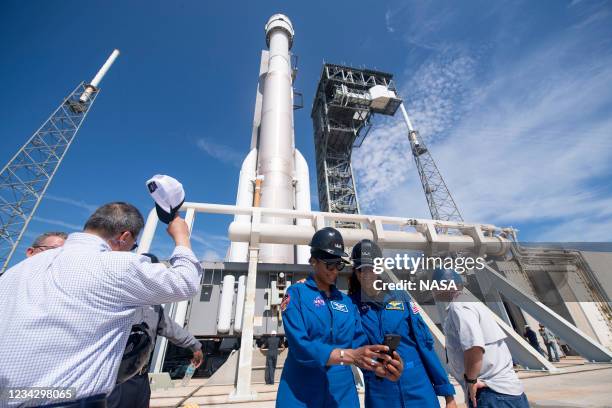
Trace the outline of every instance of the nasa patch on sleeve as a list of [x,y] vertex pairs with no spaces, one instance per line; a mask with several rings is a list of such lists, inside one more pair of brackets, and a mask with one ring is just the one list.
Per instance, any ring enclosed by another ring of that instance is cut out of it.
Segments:
[[290,300],[290,295],[287,293],[283,298],[283,299],[280,306],[281,312],[284,312],[289,304]]

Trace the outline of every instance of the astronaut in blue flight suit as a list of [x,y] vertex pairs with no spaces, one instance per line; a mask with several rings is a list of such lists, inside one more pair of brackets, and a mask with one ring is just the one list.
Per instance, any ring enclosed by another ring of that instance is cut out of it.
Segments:
[[410,300],[410,296],[404,291],[377,291],[373,282],[381,277],[373,272],[374,258],[382,258],[382,251],[372,240],[361,240],[353,249],[351,256],[353,263],[353,272],[349,284],[349,295],[360,312],[362,326],[371,344],[383,343],[385,334],[397,334],[402,337],[397,349],[403,360],[404,370],[398,382],[391,382],[385,379],[376,378],[375,374],[370,372],[364,373],[366,390],[365,397],[366,408],[382,407],[387,408],[435,408],[439,407],[438,396],[445,396],[447,408],[456,407],[453,395],[456,393],[433,347],[434,341],[430,332],[420,314],[418,306]]
[[402,373],[402,363],[397,352],[393,358],[384,353],[389,349],[381,345],[367,345],[368,340],[361,327],[358,312],[348,296],[339,291],[334,285],[339,271],[347,264],[342,236],[335,228],[327,227],[316,232],[311,242],[311,263],[315,271],[302,283],[294,284],[289,287],[281,305],[285,333],[288,343],[288,354],[283,369],[277,394],[276,407],[313,407],[353,408],[360,405],[350,364],[355,364],[366,371],[372,371],[392,381],[396,381]]

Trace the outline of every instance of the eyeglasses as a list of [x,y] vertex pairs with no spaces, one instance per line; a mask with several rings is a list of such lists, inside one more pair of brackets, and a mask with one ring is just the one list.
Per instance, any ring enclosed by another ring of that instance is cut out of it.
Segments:
[[345,263],[341,260],[324,260],[320,259],[318,260],[325,264],[327,270],[330,271],[334,269],[336,269],[339,271],[343,270],[345,266]]
[[[134,243],[130,249],[130,251],[132,251],[138,248],[139,245],[137,241],[135,239]],[[124,244],[127,241],[123,240],[120,240],[114,239],[113,242],[115,242],[120,245]],[[133,233],[132,233],[129,231],[132,236],[133,237],[134,237]]]
[[61,247],[59,246],[52,246],[40,245],[36,245],[31,248],[40,249],[44,251],[51,249],[55,249]]
[[134,243],[130,249],[130,251],[132,251],[138,248],[139,245],[137,241],[136,242],[136,237],[130,230],[130,236],[131,234],[134,239]]

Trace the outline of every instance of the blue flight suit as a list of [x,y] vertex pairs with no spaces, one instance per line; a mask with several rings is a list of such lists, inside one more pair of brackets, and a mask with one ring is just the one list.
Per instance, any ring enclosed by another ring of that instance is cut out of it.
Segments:
[[336,348],[348,349],[357,348],[367,344],[368,340],[361,326],[358,310],[349,297],[338,290],[335,286],[331,286],[330,297],[326,297],[325,292],[319,290],[312,276],[309,276],[304,284],[296,284],[289,287],[281,306],[285,335],[288,342],[288,353],[283,369],[277,394],[276,407],[283,408],[305,407],[312,408],[316,407],[351,408],[358,407],[359,403],[356,386],[350,365],[342,365],[325,366],[331,352]]
[[455,394],[454,387],[450,384],[447,374],[434,349],[434,340],[416,305],[410,302],[410,296],[402,291],[393,291],[384,295],[379,302],[361,301],[361,293],[352,295],[352,299],[359,310],[363,328],[369,340],[369,344],[383,344],[385,334],[397,334],[401,336],[401,341],[397,351],[403,360],[404,369],[399,381],[394,382],[376,377],[372,371],[363,372],[366,385],[365,404],[367,408],[383,407],[388,408],[402,407],[419,408],[439,408],[438,396],[450,396]]

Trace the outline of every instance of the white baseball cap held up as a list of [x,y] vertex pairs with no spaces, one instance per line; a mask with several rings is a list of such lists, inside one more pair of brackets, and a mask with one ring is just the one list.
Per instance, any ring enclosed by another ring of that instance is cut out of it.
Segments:
[[156,210],[158,217],[162,222],[167,224],[171,222],[176,216],[185,199],[185,193],[182,184],[172,177],[165,175],[156,175],[149,179],[146,183],[148,190],[156,204]]

